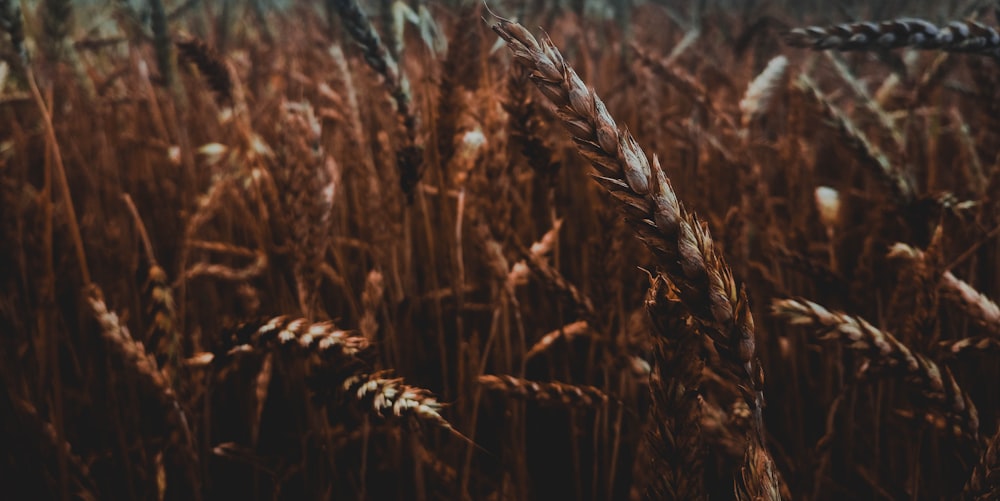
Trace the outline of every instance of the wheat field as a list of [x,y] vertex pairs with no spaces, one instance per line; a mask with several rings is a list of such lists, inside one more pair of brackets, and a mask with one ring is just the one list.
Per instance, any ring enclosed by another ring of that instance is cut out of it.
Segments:
[[1000,500],[1000,211],[1000,7],[991,2],[818,2],[526,1],[0,0],[0,499],[22,500],[364,499],[369,500]]

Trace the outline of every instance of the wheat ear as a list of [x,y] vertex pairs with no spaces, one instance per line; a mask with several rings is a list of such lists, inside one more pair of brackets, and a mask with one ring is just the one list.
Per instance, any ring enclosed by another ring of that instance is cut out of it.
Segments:
[[997,56],[1000,49],[1000,34],[993,28],[974,21],[953,21],[942,27],[925,20],[913,18],[905,18],[878,22],[847,23],[824,27],[814,26],[794,29],[786,35],[786,41],[790,46],[824,50],[850,50],[875,51],[907,47],[920,49],[983,54]]
[[949,370],[942,368],[926,357],[913,351],[889,333],[876,328],[863,319],[840,312],[829,310],[815,303],[797,299],[775,300],[772,306],[773,313],[790,324],[814,328],[822,339],[838,340],[848,348],[861,354],[866,359],[866,372],[882,371],[886,373],[899,375],[914,388],[921,398],[944,415],[951,432],[956,436],[968,438],[972,443],[977,443],[979,438],[979,422],[976,408],[967,394],[963,392]]
[[22,63],[26,63],[27,57],[27,52],[25,46],[25,41],[24,24],[19,0],[0,0],[0,31],[6,33],[9,38],[12,47],[21,59]]
[[596,169],[595,179],[614,196],[638,236],[657,254],[671,282],[677,286],[680,299],[705,333],[709,335],[726,364],[726,370],[743,384],[744,395],[752,409],[760,409],[763,403],[760,370],[755,356],[754,325],[745,292],[737,286],[728,266],[716,249],[706,225],[683,207],[655,157],[651,163],[627,129],[620,129],[599,97],[585,85],[546,35],[538,41],[520,24],[501,19],[493,28],[507,43],[517,61],[531,69],[530,78],[556,107],[558,115],[572,135],[578,150]]
[[411,98],[408,83],[402,75],[396,62],[383,43],[374,27],[356,0],[333,0],[333,5],[339,13],[344,27],[355,41],[359,44],[368,65],[383,77],[385,86],[395,102],[398,114],[402,121],[407,136],[406,143],[397,153],[397,157],[401,187],[404,193],[412,200],[414,190],[422,175],[422,149],[416,145],[416,120],[411,107]]
[[546,382],[539,382],[518,378],[508,375],[483,375],[478,378],[479,383],[485,388],[494,391],[501,392],[507,395],[537,402],[543,405],[561,405],[571,407],[600,407],[608,401],[607,395],[596,387],[583,385],[573,385],[556,381]]
[[214,49],[201,39],[194,37],[187,37],[174,41],[175,45],[181,58],[197,67],[198,71],[215,93],[218,104],[223,105],[232,103],[233,81],[228,67],[223,59]]
[[313,323],[303,318],[294,318],[286,316],[278,316],[261,323],[248,323],[237,328],[231,337],[229,353],[248,351],[270,351],[282,348],[289,349],[294,347],[308,353],[314,353],[323,357],[345,357],[352,358],[368,348],[369,344],[367,339],[339,329],[331,322],[323,322]]
[[1000,498],[1000,430],[990,440],[979,462],[974,468],[969,480],[963,490],[961,499],[969,501],[981,501],[994,500]]
[[[939,285],[943,297],[954,304],[998,341],[1000,341],[1000,306],[949,271],[941,273]],[[902,243],[897,243],[890,250],[889,257],[904,258],[915,261],[924,261],[925,253],[921,250]]]
[[188,494],[194,499],[201,499],[201,480],[199,474],[198,457],[186,416],[180,405],[176,395],[166,377],[158,368],[154,357],[148,353],[142,343],[135,340],[114,312],[109,311],[100,291],[96,286],[91,286],[87,293],[89,306],[100,328],[100,334],[110,350],[121,362],[134,380],[142,395],[154,400],[162,413],[168,441],[167,452],[172,463],[182,470],[180,474],[187,483]]
[[[707,225],[684,208],[655,157],[650,161],[627,129],[619,127],[596,92],[587,87],[547,36],[537,39],[521,25],[501,18],[492,29],[506,41],[516,60],[531,71],[530,78],[544,95],[556,106],[557,114],[572,136],[578,150],[598,172],[594,179],[617,199],[631,226],[657,256],[670,281],[677,286],[679,299],[697,322],[699,330],[710,337],[719,353],[723,371],[738,384],[748,405],[754,412],[753,431],[748,439],[764,443],[761,410],[763,406],[762,373],[755,352],[754,325],[745,291],[738,287],[727,264],[714,245]],[[774,476],[764,482],[778,482]]]
[[429,390],[404,384],[403,378],[388,378],[382,373],[360,374],[349,377],[342,384],[342,390],[352,395],[375,415],[384,418],[393,418],[413,417],[453,432],[453,428],[440,414],[443,406]]

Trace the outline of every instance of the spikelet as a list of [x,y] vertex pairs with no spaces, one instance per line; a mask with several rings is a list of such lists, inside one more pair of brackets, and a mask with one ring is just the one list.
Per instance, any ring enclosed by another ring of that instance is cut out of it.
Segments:
[[[677,296],[677,292],[662,275],[653,276],[645,300],[645,308],[649,316],[653,334],[653,363],[649,378],[650,404],[649,425],[644,442],[651,456],[645,468],[649,477],[644,488],[644,499],[703,499],[706,495],[704,464],[705,457],[704,438],[701,430],[702,414],[701,384],[705,363],[699,353],[702,342],[694,323]],[[741,444],[746,444],[748,433],[738,438]]]
[[309,319],[317,319],[321,310],[318,304],[319,272],[329,245],[330,221],[339,174],[339,167],[334,159],[321,149],[322,127],[309,102],[299,103],[287,103],[283,106],[282,121],[282,147],[278,149],[273,168],[277,185],[283,195],[285,213],[290,215],[291,245],[295,252],[294,270],[298,289],[300,307]]
[[782,480],[772,459],[763,448],[755,444],[751,443],[746,453],[746,458],[738,476],[735,481],[736,500],[741,501],[782,501]]
[[156,352],[161,365],[167,363],[175,367],[184,354],[181,344],[181,335],[177,328],[177,314],[173,291],[167,281],[166,272],[158,265],[152,264],[149,269],[145,290],[151,301],[148,306],[151,318],[151,323],[147,337],[151,346]]

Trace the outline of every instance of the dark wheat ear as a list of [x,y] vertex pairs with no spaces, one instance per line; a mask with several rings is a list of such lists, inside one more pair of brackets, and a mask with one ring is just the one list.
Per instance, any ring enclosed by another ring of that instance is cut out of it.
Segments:
[[985,451],[980,459],[979,463],[975,466],[971,475],[963,490],[961,499],[965,501],[981,501],[994,500],[1000,498],[1000,430],[989,441]]
[[23,18],[21,13],[20,2],[17,0],[0,0],[0,32],[6,33],[10,40],[11,46],[21,59],[25,63],[28,55],[25,46],[25,38]]
[[876,22],[847,23],[830,26],[814,26],[793,29],[785,35],[785,42],[791,46],[817,50],[866,51],[875,51],[909,47],[920,49],[981,54],[997,57],[1000,53],[1000,34],[993,28],[974,21],[952,21],[942,28],[926,20],[911,18]]
[[408,82],[402,74],[397,63],[385,46],[371,22],[356,0],[333,0],[333,5],[340,16],[345,29],[360,47],[365,60],[372,69],[382,76],[384,85],[396,104],[397,112],[405,133],[404,144],[397,151],[397,162],[402,190],[411,202],[415,189],[423,174],[423,149],[416,144],[416,118],[412,109],[411,96]]
[[216,95],[218,104],[223,105],[232,103],[232,96],[233,86],[232,77],[224,60],[214,49],[201,39],[194,37],[187,37],[174,41],[181,59],[194,65]]

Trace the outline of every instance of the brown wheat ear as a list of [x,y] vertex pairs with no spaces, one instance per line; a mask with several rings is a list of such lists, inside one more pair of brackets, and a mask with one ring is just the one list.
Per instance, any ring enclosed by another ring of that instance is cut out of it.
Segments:
[[816,330],[821,339],[838,340],[848,348],[861,354],[867,362],[866,374],[881,372],[900,376],[914,388],[916,393],[934,413],[944,414],[948,429],[956,436],[965,438],[972,444],[979,444],[979,421],[977,411],[970,397],[961,389],[949,370],[940,366],[923,355],[914,352],[890,333],[880,330],[861,318],[830,310],[810,301],[793,299],[775,300],[772,306],[773,313],[790,324],[810,327]]
[[[737,383],[754,415],[753,431],[747,440],[756,440],[762,449],[764,441],[762,409],[764,403],[762,386],[763,374],[756,356],[753,320],[746,292],[737,285],[728,266],[714,244],[707,225],[684,208],[655,157],[651,162],[627,129],[619,127],[598,95],[585,84],[546,35],[537,39],[521,25],[501,18],[492,28],[506,42],[516,61],[531,70],[530,78],[544,95],[555,105],[559,117],[572,136],[578,150],[598,172],[595,178],[618,202],[632,228],[657,256],[670,281],[677,285],[679,299],[697,322],[700,332],[709,336],[720,356],[720,371]],[[777,483],[776,475],[761,481]]]
[[[653,331],[654,361],[650,376],[650,423],[645,442],[651,456],[646,468],[649,479],[644,490],[644,499],[700,499],[706,496],[704,474],[705,442],[701,427],[703,401],[700,392],[704,361],[700,353],[701,339],[690,316],[677,297],[676,292],[661,274],[652,279],[645,303]],[[747,448],[745,436],[737,438],[741,449]]]
[[1000,430],[989,441],[985,450],[979,462],[974,468],[969,480],[963,490],[961,499],[968,501],[983,501],[1000,499]]
[[25,46],[25,41],[24,24],[19,0],[0,0],[0,32],[6,33],[9,38],[12,47],[25,64],[28,56]]
[[112,354],[121,361],[130,378],[134,380],[142,396],[156,402],[160,415],[148,419],[163,419],[167,444],[166,450],[169,462],[168,475],[173,476],[172,471],[176,473],[177,482],[171,481],[175,486],[183,483],[183,491],[193,499],[201,499],[201,480],[198,467],[199,459],[185,412],[181,408],[176,394],[164,374],[158,369],[155,359],[147,352],[142,344],[134,339],[115,313],[108,310],[101,292],[95,285],[87,292],[89,307],[98,324],[101,336]]
[[478,378],[479,383],[484,387],[490,390],[503,393],[510,396],[533,401],[546,405],[560,405],[572,407],[599,407],[608,401],[607,395],[599,389],[593,386],[575,385],[553,381],[549,382],[539,382],[522,379],[507,375],[483,375]]
[[539,42],[522,25],[501,19],[492,29],[507,41],[517,61],[532,70],[531,79],[556,106],[563,123],[572,135],[578,150],[597,170],[596,180],[614,196],[639,237],[657,254],[671,281],[677,286],[681,300],[712,339],[727,365],[726,369],[743,383],[748,402],[754,410],[762,407],[761,378],[755,355],[753,322],[745,292],[737,286],[729,268],[715,247],[706,225],[683,207],[657,160],[650,161],[627,130],[619,128],[601,99],[585,85],[546,35]]

